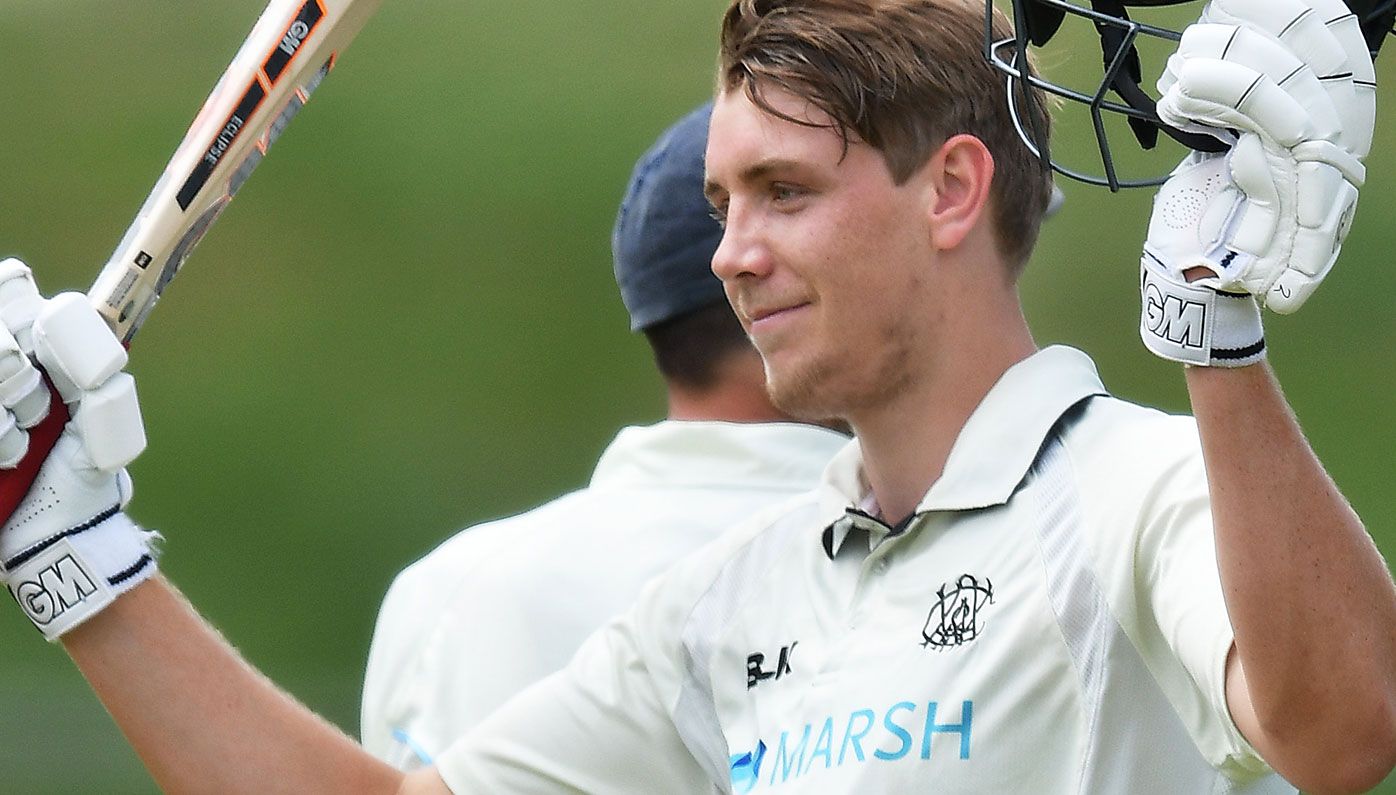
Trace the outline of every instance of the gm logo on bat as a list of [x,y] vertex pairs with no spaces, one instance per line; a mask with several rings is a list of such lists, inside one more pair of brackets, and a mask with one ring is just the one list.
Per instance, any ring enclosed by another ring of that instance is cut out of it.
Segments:
[[298,18],[292,24],[280,43],[279,48],[289,56],[293,56],[311,30],[310,26]]
[[36,625],[43,628],[98,592],[94,579],[71,554],[65,554],[32,575],[33,579],[18,580],[10,584],[11,593],[24,611]]

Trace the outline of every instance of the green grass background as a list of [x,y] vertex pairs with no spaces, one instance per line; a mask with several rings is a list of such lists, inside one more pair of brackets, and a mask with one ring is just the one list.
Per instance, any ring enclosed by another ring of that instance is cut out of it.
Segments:
[[[719,0],[459,0],[398,0],[385,5],[190,262],[132,353],[151,443],[135,467],[134,516],[169,537],[163,567],[251,661],[319,712],[355,732],[359,684],[376,606],[393,573],[458,527],[522,509],[585,482],[596,456],[619,425],[659,419],[663,400],[642,341],[630,335],[610,277],[609,227],[631,165],[656,133],[709,92]],[[143,0],[8,0],[0,14],[0,252],[25,257],[47,291],[85,288],[120,236],[199,105],[263,6],[260,0],[184,3]],[[1298,318],[1270,318],[1272,358],[1316,448],[1389,555],[1396,555],[1396,509],[1390,495],[1396,434],[1391,395],[1396,379],[1392,208],[1396,163],[1388,147],[1396,120],[1384,110],[1361,211],[1339,269]],[[1067,185],[1067,209],[1048,227],[1022,289],[1040,343],[1067,342],[1090,351],[1117,395],[1185,411],[1182,374],[1146,353],[1136,339],[1135,269],[1150,198]],[[61,651],[45,646],[15,610],[0,610],[0,793],[149,793],[154,787]],[[1098,64],[1092,40],[1082,39],[1076,55],[1044,58],[1048,71],[1083,74]],[[1342,593],[1313,595],[1342,611]]]

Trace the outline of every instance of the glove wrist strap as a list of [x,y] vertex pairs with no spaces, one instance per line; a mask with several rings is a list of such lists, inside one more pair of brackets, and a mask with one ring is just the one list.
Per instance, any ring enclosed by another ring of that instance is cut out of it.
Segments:
[[1190,284],[1175,275],[1147,251],[1142,259],[1140,336],[1146,347],[1160,357],[1192,365],[1235,368],[1254,364],[1266,358],[1266,349],[1259,307],[1251,295],[1219,292],[1209,287]]
[[48,538],[14,555],[3,564],[4,580],[10,592],[26,615],[49,641],[56,641],[60,636],[102,610],[117,597],[153,575],[157,569],[151,541],[156,534],[143,530],[123,513],[114,509],[111,514]]

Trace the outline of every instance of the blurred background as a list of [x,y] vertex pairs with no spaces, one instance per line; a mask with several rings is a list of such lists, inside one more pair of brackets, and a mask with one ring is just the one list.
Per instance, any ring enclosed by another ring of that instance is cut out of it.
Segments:
[[[609,232],[631,165],[661,129],[710,94],[720,0],[478,0],[387,2],[193,257],[132,352],[151,446],[135,467],[134,517],[168,536],[162,568],[253,663],[319,712],[354,734],[363,664],[379,599],[395,572],[461,526],[521,510],[586,482],[597,455],[620,425],[660,419],[664,401],[642,340],[630,334],[610,273]],[[0,253],[28,260],[46,292],[86,288],[130,221],[202,101],[265,4],[260,0],[184,3],[145,0],[7,0],[0,20]],[[1396,157],[1378,142],[1357,221],[1338,269],[1298,318],[1268,317],[1272,359],[1316,449],[1372,529],[1389,560],[1396,556],[1396,501],[1392,501],[1396,315],[1391,310],[1396,225],[1381,221],[1396,199]],[[1181,371],[1148,355],[1137,339],[1136,273],[1151,196],[1064,184],[1066,207],[1047,227],[1022,291],[1039,343],[1068,343],[1090,352],[1116,395],[1181,412],[1188,407]],[[47,647],[15,608],[0,611],[0,791],[146,793],[155,788],[60,649]],[[1089,30],[1042,57],[1047,73],[1064,78],[1099,74],[1099,49]],[[1064,112],[1058,150],[1088,158],[1085,121]],[[1389,142],[1396,121],[1384,106],[1377,141]],[[1396,53],[1378,71],[1387,83],[1396,78]],[[1160,171],[1180,155],[1173,149],[1151,162]],[[1342,611],[1342,594],[1314,594]]]

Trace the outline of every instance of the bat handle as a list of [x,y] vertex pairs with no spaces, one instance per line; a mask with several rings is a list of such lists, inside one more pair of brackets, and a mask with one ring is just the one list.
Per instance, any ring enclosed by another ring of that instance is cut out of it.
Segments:
[[55,445],[70,417],[68,409],[59,396],[57,391],[45,376],[50,397],[49,413],[39,424],[29,429],[29,445],[25,455],[14,469],[0,472],[0,522],[7,521],[25,497],[37,476],[40,468]]

